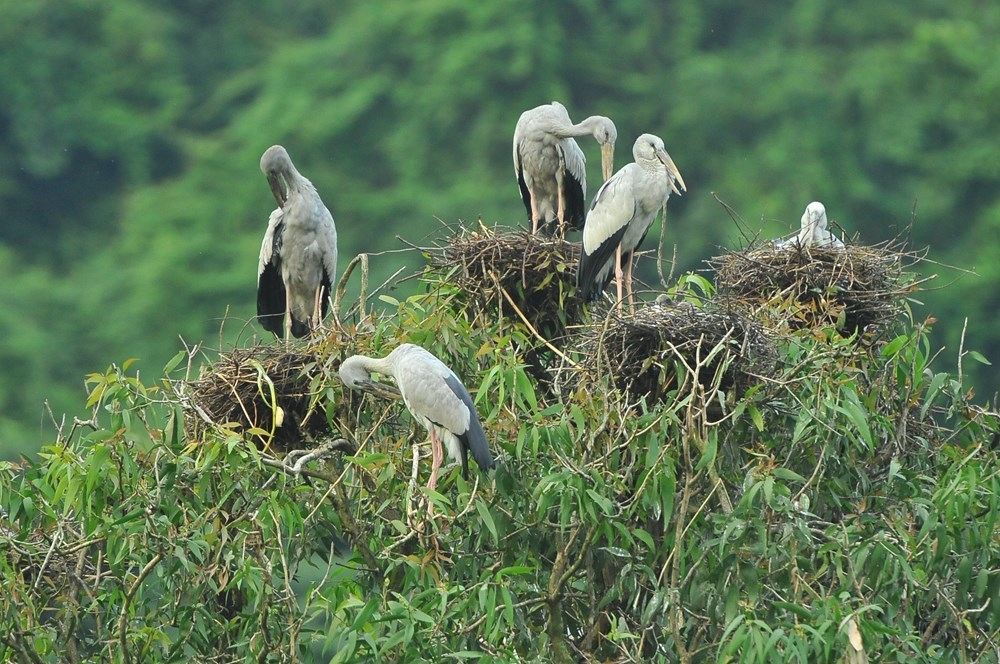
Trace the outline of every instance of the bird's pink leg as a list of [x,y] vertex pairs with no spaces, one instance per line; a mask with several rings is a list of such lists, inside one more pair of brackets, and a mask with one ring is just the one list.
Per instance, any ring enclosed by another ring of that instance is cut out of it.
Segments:
[[291,305],[292,301],[291,296],[291,291],[289,285],[285,282],[285,288],[286,306],[284,322],[285,332],[285,340],[286,342],[291,339],[292,320],[291,311]]
[[560,166],[557,170],[556,177],[558,197],[557,212],[557,225],[560,233],[565,226],[565,211],[566,205],[564,187],[564,162],[560,157]]
[[[440,467],[443,461],[443,449],[441,449],[441,443],[437,439],[433,426],[430,431],[432,454],[432,469],[430,479],[428,483],[428,488],[435,491],[437,480],[437,475]],[[433,500],[428,497],[428,518],[433,518],[434,508]]]
[[313,318],[310,327],[314,329],[319,327],[321,320],[321,301],[322,285],[316,287],[314,302]]
[[437,480],[438,471],[443,461],[443,452],[440,441],[438,440],[432,427],[430,431],[432,454],[432,470],[430,479],[428,484],[428,488],[435,489]]
[[633,256],[625,266],[625,287],[628,297],[630,313],[634,314],[635,310],[634,299],[632,287],[632,280]]
[[614,270],[617,292],[617,306],[620,314],[622,309],[623,289],[623,275],[621,265],[621,247],[620,244],[616,249],[614,263]]
[[532,226],[532,234],[537,233],[539,215],[537,205],[537,197],[531,187],[528,187],[531,206]]

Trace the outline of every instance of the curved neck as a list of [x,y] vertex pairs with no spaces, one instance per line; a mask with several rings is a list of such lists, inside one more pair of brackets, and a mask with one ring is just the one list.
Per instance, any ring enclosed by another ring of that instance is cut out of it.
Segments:
[[599,141],[603,118],[600,116],[590,116],[581,122],[573,125],[562,125],[555,128],[551,133],[560,138],[566,138],[579,136],[592,135]]
[[376,358],[360,355],[358,355],[360,364],[370,373],[378,373],[384,375],[390,376],[394,375],[394,364],[390,359],[390,355],[383,358]]

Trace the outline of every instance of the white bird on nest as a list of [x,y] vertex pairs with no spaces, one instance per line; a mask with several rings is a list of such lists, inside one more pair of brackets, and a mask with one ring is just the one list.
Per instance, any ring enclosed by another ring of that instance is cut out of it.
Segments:
[[821,202],[814,201],[807,206],[801,218],[799,233],[795,236],[787,239],[774,241],[775,248],[782,249],[793,248],[803,248],[812,246],[839,249],[844,249],[844,243],[828,230],[828,222],[825,207]]

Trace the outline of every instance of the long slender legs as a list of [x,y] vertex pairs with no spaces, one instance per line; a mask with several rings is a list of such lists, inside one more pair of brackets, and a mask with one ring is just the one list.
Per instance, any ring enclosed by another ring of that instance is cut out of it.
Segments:
[[432,490],[436,488],[438,471],[443,462],[443,450],[441,446],[441,441],[439,441],[432,426],[430,432],[432,455],[432,470],[428,486]]
[[318,328],[321,322],[322,308],[321,310],[322,294],[323,288],[321,283],[316,289],[314,299],[314,305],[310,328],[313,329]]
[[625,266],[625,287],[628,297],[630,313],[634,314],[635,312],[634,298],[632,286],[632,278],[633,258],[631,255]]
[[287,282],[285,284],[285,298],[286,306],[284,320],[284,325],[285,333],[284,338],[287,343],[291,338],[292,321],[291,310],[291,305],[292,301],[291,296],[291,290]]
[[621,247],[620,244],[616,249],[614,261],[614,273],[617,291],[617,306],[620,314],[622,310],[623,290],[623,274],[621,264]]
[[565,163],[564,156],[561,150],[559,152],[559,166],[556,172],[556,181],[558,202],[557,205],[557,225],[560,231],[565,227],[565,218],[566,202],[564,182],[565,176]]
[[539,213],[537,203],[537,196],[529,185],[529,195],[531,206],[532,228],[532,234],[536,234],[538,229]]

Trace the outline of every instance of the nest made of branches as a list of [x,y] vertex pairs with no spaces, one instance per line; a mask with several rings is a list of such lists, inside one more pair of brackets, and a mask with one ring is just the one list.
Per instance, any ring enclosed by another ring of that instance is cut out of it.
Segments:
[[715,283],[720,296],[730,299],[733,305],[756,311],[779,311],[791,329],[835,326],[844,335],[877,331],[892,324],[903,310],[906,296],[915,289],[915,284],[903,268],[913,257],[892,242],[877,246],[805,247],[793,243],[780,248],[770,244],[739,251],[731,251],[707,261],[715,272]]
[[253,440],[262,448],[267,447],[278,452],[312,447],[316,439],[329,434],[331,430],[322,404],[314,392],[314,380],[322,371],[316,349],[298,344],[288,346],[279,343],[241,348],[225,353],[198,379],[190,384],[188,408],[195,411],[196,417],[187,418],[193,436],[198,437],[205,425],[234,426],[238,432],[254,432],[247,438]]
[[703,386],[718,384],[719,389],[739,395],[758,382],[758,376],[769,373],[775,365],[777,353],[762,325],[736,310],[725,310],[712,301],[696,307],[692,302],[659,302],[640,309],[630,315],[609,314],[605,319],[585,329],[581,336],[585,359],[581,369],[594,380],[612,375],[615,387],[634,396],[658,400],[677,386],[677,367],[694,374],[694,379]]
[[496,231],[480,223],[477,229],[462,229],[430,251],[432,268],[452,271],[448,279],[464,292],[466,303],[481,312],[499,311],[505,318],[530,325],[537,333],[551,341],[565,336],[567,326],[580,320],[584,303],[577,295],[575,280],[580,251],[579,245],[562,238],[533,234],[525,230]]

